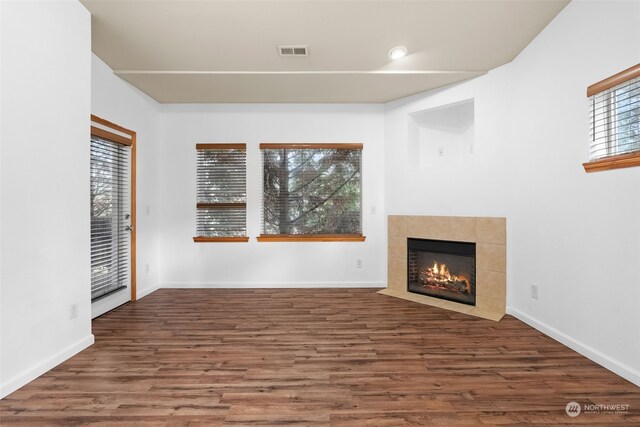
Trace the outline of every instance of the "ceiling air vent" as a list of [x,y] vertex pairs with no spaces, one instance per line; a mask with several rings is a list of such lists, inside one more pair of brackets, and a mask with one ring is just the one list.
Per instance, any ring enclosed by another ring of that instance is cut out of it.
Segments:
[[280,56],[308,56],[308,49],[306,45],[279,45],[278,50]]

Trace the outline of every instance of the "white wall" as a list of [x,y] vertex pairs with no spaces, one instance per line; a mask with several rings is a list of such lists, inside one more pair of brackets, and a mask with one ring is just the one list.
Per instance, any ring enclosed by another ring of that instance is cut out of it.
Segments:
[[136,205],[137,219],[136,230],[137,298],[141,297],[156,289],[160,281],[159,236],[159,211],[158,196],[161,188],[158,184],[160,148],[159,137],[159,104],[115,75],[111,69],[96,56],[92,55],[91,113],[136,132],[137,166],[137,201]]
[[[3,13],[3,2],[0,1],[0,309],[4,308],[3,301],[3,269],[2,265],[3,261],[3,246],[2,242],[3,230],[3,195],[3,186],[2,171],[3,159],[2,155],[3,149],[3,140],[4,136],[2,131],[3,127],[3,106],[4,102],[2,98],[3,88],[3,68],[4,59],[3,48],[4,32],[2,31]],[[2,372],[2,361],[3,357],[1,348],[3,347],[3,317],[0,312],[0,399],[9,392],[4,386],[5,382]]]
[[[552,328],[591,349],[595,358],[615,369],[626,371],[628,377],[640,385],[640,168],[586,174],[581,165],[588,157],[588,105],[585,98],[587,86],[638,63],[640,48],[640,2],[602,2],[573,2],[512,64],[510,134],[513,189],[513,208],[510,220],[511,267],[509,303],[520,314],[545,327]],[[531,282],[539,286],[539,301],[528,297]]]
[[[383,286],[386,281],[386,239],[383,183],[383,131],[384,119],[382,106],[336,105],[172,105],[166,106],[161,120],[163,141],[160,166],[162,250],[162,285],[184,287],[201,286],[205,287],[226,286],[251,287],[269,286],[284,287],[315,286]],[[259,146],[260,142],[363,142],[363,232],[367,237],[365,242],[258,243],[255,238],[260,232],[261,171]],[[250,243],[194,243],[192,239],[196,231],[196,142],[247,142],[247,223]],[[357,257],[363,260],[363,268],[355,269]],[[377,206],[377,213],[372,216],[370,206]]]
[[[640,2],[572,2],[512,63],[492,71],[488,75],[454,86],[388,104],[385,123],[386,191],[388,214],[506,216],[508,221],[508,305],[511,313],[628,379],[640,385],[640,201],[640,168],[586,174],[581,165],[588,157],[588,107],[586,97],[586,86],[637,63],[640,43]],[[421,169],[413,159],[411,141],[415,140],[409,114],[470,98],[475,99],[475,153],[464,160],[444,157],[441,162],[448,162],[455,173],[443,174],[440,168]],[[530,299],[530,284],[539,285],[539,300]],[[415,182],[424,183],[421,191],[416,191]]]
[[[92,343],[90,316],[89,189],[89,145],[87,141],[90,106],[90,15],[79,2],[2,2],[1,27],[2,74],[1,78],[2,146],[1,169],[1,304],[0,396],[6,395]],[[69,305],[78,303],[78,318],[69,319]]]

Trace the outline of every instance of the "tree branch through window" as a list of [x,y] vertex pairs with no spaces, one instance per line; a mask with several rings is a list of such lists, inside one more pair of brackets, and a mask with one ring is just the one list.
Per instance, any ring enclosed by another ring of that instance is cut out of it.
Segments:
[[338,144],[330,144],[330,149],[319,143],[317,147],[291,148],[286,144],[273,148],[274,144],[269,144],[269,148],[262,148],[263,172],[263,235],[331,235],[335,234],[362,235],[361,220],[361,146],[355,148],[353,143],[343,148]]

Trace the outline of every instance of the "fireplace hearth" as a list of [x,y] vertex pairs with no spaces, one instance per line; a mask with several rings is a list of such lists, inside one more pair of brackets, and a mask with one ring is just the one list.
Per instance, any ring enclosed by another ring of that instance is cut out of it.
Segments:
[[476,243],[411,238],[407,238],[408,253],[407,260],[407,290],[411,293],[415,293],[469,305],[476,306]]

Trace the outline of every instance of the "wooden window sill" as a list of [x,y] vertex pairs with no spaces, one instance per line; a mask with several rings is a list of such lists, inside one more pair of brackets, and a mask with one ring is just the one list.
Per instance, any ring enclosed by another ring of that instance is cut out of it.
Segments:
[[640,166],[640,152],[636,152],[622,155],[608,157],[594,161],[583,163],[583,167],[587,173],[617,169],[638,166]]
[[250,238],[245,236],[235,237],[206,237],[200,236],[198,237],[193,237],[193,241],[197,243],[216,242],[248,242]]
[[214,209],[237,208],[246,208],[246,203],[242,202],[243,203],[197,203],[196,207],[198,208],[196,209]]
[[257,239],[258,242],[360,242],[365,241],[366,237],[362,235],[350,234],[319,234],[317,235],[260,235]]

